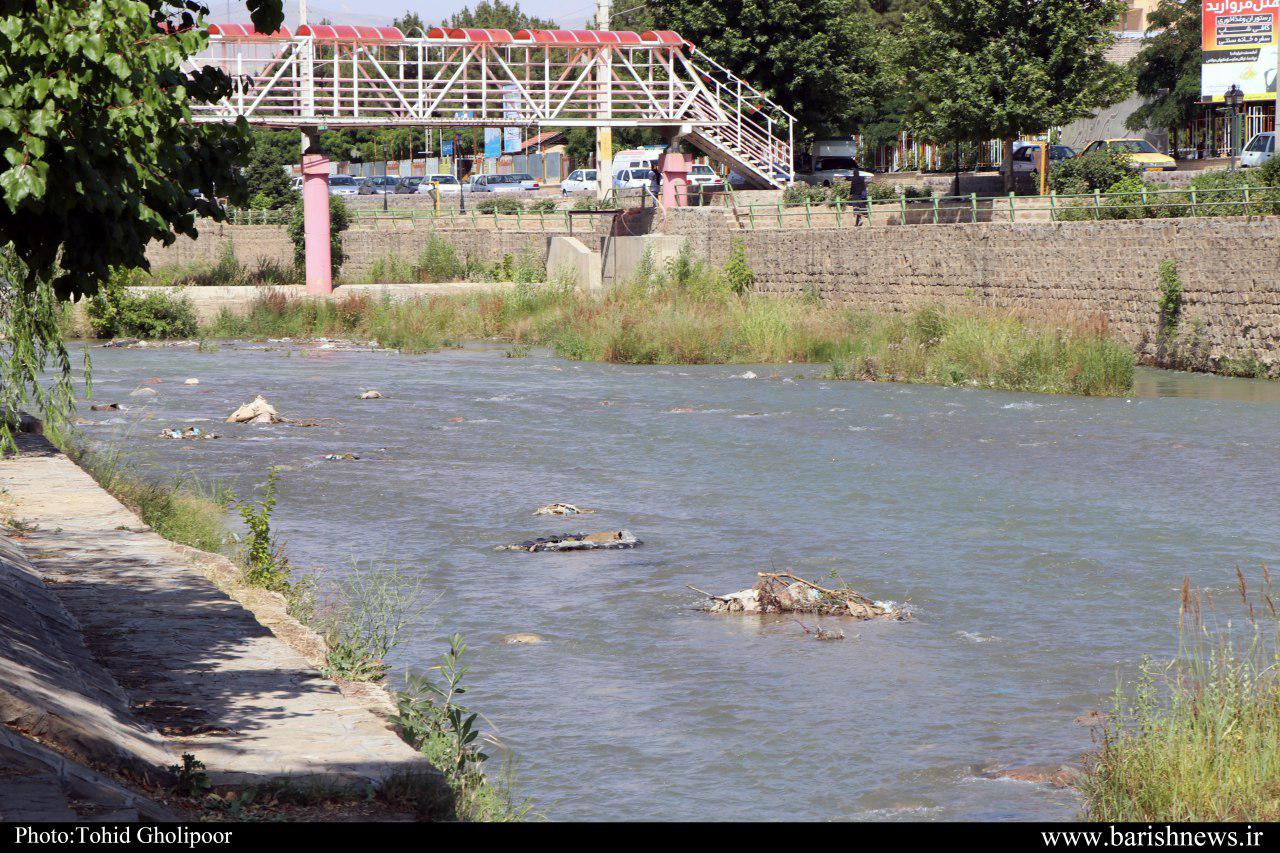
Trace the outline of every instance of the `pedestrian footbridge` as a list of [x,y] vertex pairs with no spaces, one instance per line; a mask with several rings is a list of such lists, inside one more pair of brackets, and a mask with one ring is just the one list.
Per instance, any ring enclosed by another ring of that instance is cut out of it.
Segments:
[[663,129],[734,169],[753,187],[781,187],[792,179],[794,120],[786,111],[672,31],[521,30],[433,28],[415,37],[392,27],[309,25],[263,34],[244,24],[212,24],[206,49],[186,60],[186,71],[215,65],[234,80],[231,95],[220,102],[195,106],[194,119],[206,122],[244,119],[253,124],[278,127],[325,128],[370,126],[457,127],[473,126],[650,127]]

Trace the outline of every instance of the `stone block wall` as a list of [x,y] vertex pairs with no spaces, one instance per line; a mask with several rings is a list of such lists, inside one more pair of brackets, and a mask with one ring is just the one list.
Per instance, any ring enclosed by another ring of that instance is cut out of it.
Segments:
[[696,253],[722,265],[734,240],[742,241],[760,292],[797,295],[816,289],[825,299],[862,308],[904,311],[929,303],[968,303],[1078,319],[1104,319],[1109,329],[1141,352],[1152,356],[1158,327],[1158,265],[1167,258],[1176,261],[1184,289],[1184,328],[1197,327],[1211,357],[1254,355],[1275,371],[1280,361],[1280,217],[1238,218],[1218,218],[1012,224],[1008,223],[727,233],[714,231],[687,234]]

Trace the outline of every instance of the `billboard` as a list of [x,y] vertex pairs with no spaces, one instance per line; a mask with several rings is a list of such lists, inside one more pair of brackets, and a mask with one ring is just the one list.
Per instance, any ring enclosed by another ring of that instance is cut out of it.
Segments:
[[486,159],[496,158],[502,155],[502,134],[500,128],[490,127],[484,128],[484,155]]
[[1277,70],[1277,18],[1280,0],[1202,0],[1202,65],[1201,98],[1207,101],[1223,101],[1226,90],[1234,84],[1242,90],[1247,100],[1269,100],[1275,98]]
[[[518,88],[515,84],[504,84],[503,89],[503,118],[509,120],[520,120],[520,94]],[[522,142],[521,128],[514,126],[503,127],[503,153],[518,153]]]

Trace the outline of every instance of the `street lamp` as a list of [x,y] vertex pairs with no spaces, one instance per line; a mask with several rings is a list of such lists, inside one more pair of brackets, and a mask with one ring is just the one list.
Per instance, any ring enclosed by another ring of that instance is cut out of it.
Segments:
[[1230,108],[1231,162],[1229,171],[1235,171],[1239,139],[1239,130],[1237,126],[1237,111],[1243,100],[1244,93],[1234,82],[1224,93],[1224,100]]

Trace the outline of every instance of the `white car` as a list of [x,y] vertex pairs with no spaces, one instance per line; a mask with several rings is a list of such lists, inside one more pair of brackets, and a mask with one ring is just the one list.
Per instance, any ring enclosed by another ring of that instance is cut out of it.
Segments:
[[359,194],[359,184],[354,177],[347,175],[330,175],[328,182],[329,194],[333,196],[354,196]]
[[613,187],[620,189],[643,188],[652,188],[654,173],[650,168],[638,168],[636,169],[625,169],[614,174]]
[[429,194],[434,186],[441,195],[461,193],[462,188],[460,183],[454,175],[445,174],[432,174],[418,186],[418,193]]
[[566,195],[579,192],[597,192],[599,187],[597,177],[597,171],[593,169],[585,170],[580,169],[571,173],[561,184],[561,194]]
[[540,183],[531,175],[527,173],[515,173],[506,177],[516,180],[524,190],[533,191],[540,189]]
[[1260,132],[1253,137],[1240,154],[1240,166],[1244,168],[1261,166],[1275,156],[1276,139],[1274,132]]
[[722,183],[722,179],[709,165],[703,164],[694,164],[691,169],[688,175],[688,182],[692,185],[697,186]]
[[484,193],[488,192],[497,193],[523,192],[526,188],[515,175],[484,174],[471,177],[467,190],[473,193]]

